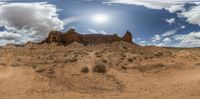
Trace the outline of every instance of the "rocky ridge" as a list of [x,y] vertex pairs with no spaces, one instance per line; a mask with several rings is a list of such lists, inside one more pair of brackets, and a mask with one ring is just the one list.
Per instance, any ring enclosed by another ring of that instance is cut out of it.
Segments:
[[48,37],[46,39],[41,42],[41,44],[45,43],[49,44],[54,43],[56,43],[60,45],[68,45],[74,42],[76,42],[80,43],[84,45],[92,45],[104,43],[105,44],[109,44],[115,42],[124,41],[129,43],[133,43],[132,40],[132,36],[131,32],[127,31],[123,37],[120,37],[116,34],[111,35],[97,34],[79,34],[79,33],[75,31],[77,30],[70,28],[67,32],[63,33],[59,31],[52,31],[50,32]]

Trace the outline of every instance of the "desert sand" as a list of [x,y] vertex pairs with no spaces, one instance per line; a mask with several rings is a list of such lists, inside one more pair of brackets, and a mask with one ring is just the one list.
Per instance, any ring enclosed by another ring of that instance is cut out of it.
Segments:
[[39,44],[29,43],[23,46],[8,45],[0,48],[0,99],[103,99],[175,99],[200,99],[200,49],[196,48],[162,48],[154,46],[136,46],[136,45],[124,42],[115,42],[111,44],[102,44],[85,46],[75,42],[67,46],[59,46],[55,44]]

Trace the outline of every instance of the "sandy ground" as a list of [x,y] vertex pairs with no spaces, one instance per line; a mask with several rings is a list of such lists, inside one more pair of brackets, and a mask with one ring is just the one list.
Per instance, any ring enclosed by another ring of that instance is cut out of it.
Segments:
[[[0,48],[0,99],[74,99],[146,99],[200,99],[200,49],[190,49],[160,48],[152,46],[148,47],[140,47],[123,42],[118,43],[86,46],[76,43],[74,43],[68,46],[57,46],[54,44],[49,45],[45,44],[42,45],[28,44],[22,47],[18,47],[10,45]],[[94,67],[100,64],[105,67],[104,72],[94,72]],[[84,72],[82,68],[86,68],[89,70]]]

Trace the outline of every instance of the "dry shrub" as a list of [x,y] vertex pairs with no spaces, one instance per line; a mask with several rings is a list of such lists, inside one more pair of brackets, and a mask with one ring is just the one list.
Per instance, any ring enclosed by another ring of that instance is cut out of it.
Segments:
[[125,66],[121,66],[121,69],[126,70],[127,70],[127,67]]
[[17,63],[12,63],[11,66],[14,67],[18,67],[21,66]]
[[41,73],[45,71],[47,70],[44,68],[40,68],[42,67],[38,68],[35,70],[35,72],[40,73]]
[[103,64],[96,64],[93,68],[93,72],[98,73],[106,73],[107,71],[106,66]]
[[84,67],[81,69],[81,73],[88,73],[89,72],[89,68],[88,67]]
[[77,62],[79,60],[76,58],[69,58],[71,59],[67,59],[63,62],[66,63],[70,63]]
[[133,61],[133,59],[132,58],[128,58],[128,62],[132,63]]
[[108,63],[109,62],[105,59],[100,60],[104,63]]
[[97,52],[95,53],[96,57],[102,57],[102,54]]
[[155,53],[156,58],[157,57],[160,57],[164,55],[164,52],[158,51],[160,52]]
[[0,63],[0,65],[5,66],[7,65],[4,63]]

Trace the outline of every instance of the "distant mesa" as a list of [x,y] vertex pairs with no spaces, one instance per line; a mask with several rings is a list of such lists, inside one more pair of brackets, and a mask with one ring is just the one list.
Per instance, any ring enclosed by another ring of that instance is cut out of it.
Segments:
[[46,39],[41,42],[41,44],[45,43],[49,44],[54,43],[61,45],[68,45],[74,42],[76,42],[86,45],[92,45],[104,43],[105,44],[109,44],[113,42],[115,42],[124,41],[129,43],[133,43],[132,40],[132,36],[131,32],[127,31],[123,37],[120,37],[116,34],[111,35],[97,34],[81,34],[77,33],[75,29],[72,28],[70,29],[66,32],[63,33],[59,31],[52,31],[50,32],[48,37]]

